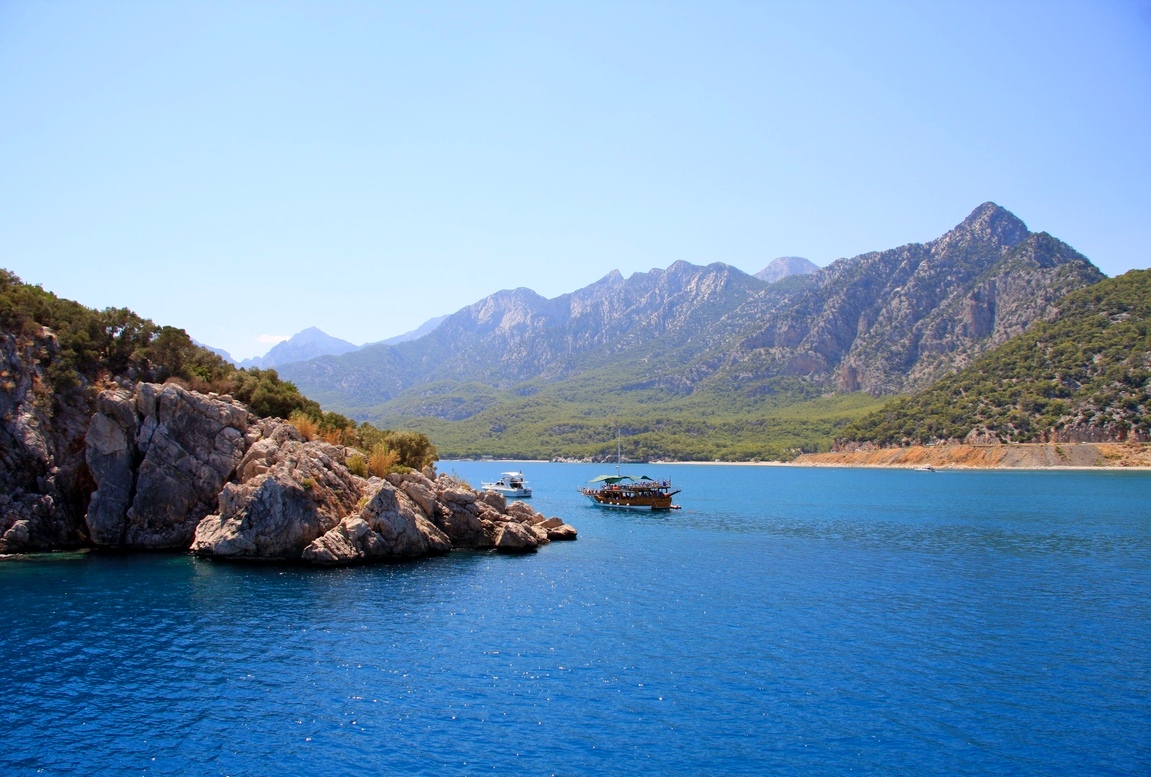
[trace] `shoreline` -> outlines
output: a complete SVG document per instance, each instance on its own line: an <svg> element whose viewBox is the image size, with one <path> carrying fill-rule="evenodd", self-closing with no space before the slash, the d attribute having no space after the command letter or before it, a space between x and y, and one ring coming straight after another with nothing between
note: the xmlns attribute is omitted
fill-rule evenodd
<svg viewBox="0 0 1151 777"><path fill-rule="evenodd" d="M690 465L701 466L786 467L895 469L947 471L1013 470L1022 471L1120 471L1151 472L1151 443L1082 443L1021 443L990 445L963 444L885 448L846 452L806 453L791 461L667 461L623 462L635 466L642 465L656 467ZM444 459L442 463L454 461L480 461L493 464L596 463L607 466L612 462L589 462L518 459Z"/></svg>

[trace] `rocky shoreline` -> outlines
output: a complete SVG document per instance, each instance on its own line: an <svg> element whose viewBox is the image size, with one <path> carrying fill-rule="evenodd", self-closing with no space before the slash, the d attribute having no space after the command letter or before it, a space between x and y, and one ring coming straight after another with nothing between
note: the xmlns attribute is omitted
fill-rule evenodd
<svg viewBox="0 0 1151 777"><path fill-rule="evenodd" d="M186 551L209 558L283 561L323 566L346 565L441 554L458 548L526 552L552 541L576 539L577 531L557 517L548 518L521 502L508 503L502 495L478 490L431 469L366 478L352 473L347 464L359 451L320 441L307 441L293 425L279 419L258 418L232 397L194 392L173 384L142 383L101 392L82 438L74 430L63 446L31 404L15 417L21 449L10 451L12 461L44 470L34 483L40 488L15 487L0 496L0 554L82 548ZM76 472L68 478L69 493L62 493L57 480L63 471ZM79 500L86 502L86 510L67 509Z"/></svg>
<svg viewBox="0 0 1151 777"><path fill-rule="evenodd" d="M929 467L936 469L1050 469L1151 468L1151 444L1129 443L1022 443L978 445L957 444L864 449L838 452L803 454L790 463L799 466L916 468Z"/></svg>

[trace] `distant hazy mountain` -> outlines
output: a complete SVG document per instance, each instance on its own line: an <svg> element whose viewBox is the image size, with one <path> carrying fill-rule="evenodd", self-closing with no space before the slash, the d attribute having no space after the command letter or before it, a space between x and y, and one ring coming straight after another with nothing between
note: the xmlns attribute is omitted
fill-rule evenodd
<svg viewBox="0 0 1151 777"><path fill-rule="evenodd" d="M232 357L230 353L225 350L213 347L199 342L193 339L194 344L207 350L219 356L229 363L238 366L239 363Z"/></svg>
<svg viewBox="0 0 1151 777"><path fill-rule="evenodd" d="M812 262L805 258L788 256L775 259L764 269L754 274L756 278L771 283L793 275L801 275L816 272L820 268Z"/></svg>
<svg viewBox="0 0 1151 777"><path fill-rule="evenodd" d="M329 355L337 356L357 350L359 346L335 337L330 336L317 328L311 327L298 333L286 341L276 344L265 356L247 359L240 363L240 367L255 367L263 369L278 368L286 364Z"/></svg>
<svg viewBox="0 0 1151 777"><path fill-rule="evenodd" d="M447 314L430 319L415 329L400 335L371 343L366 344L365 347L373 345L395 345L422 337L432 331L448 318Z"/></svg>
<svg viewBox="0 0 1151 777"><path fill-rule="evenodd" d="M865 392L879 396L926 386L1049 315L1060 296L1104 278L1088 260L1050 235L1030 233L1019 218L988 202L938 240L856 256L804 274L793 274L771 283L721 263L702 267L683 262L626 278L614 271L586 288L548 300L528 289L503 290L455 313L418 341L366 347L353 353L286 365L280 373L328 408L363 419L420 426L417 419L468 421L467 440L486 435L483 445L534 422L533 439L564 434L612 414L650 418L654 435L663 418L741 417L794 402L842 392ZM448 439L447 427L436 427L440 439Z"/></svg>
<svg viewBox="0 0 1151 777"><path fill-rule="evenodd" d="M282 371L285 378L312 386L311 396L330 406L374 406L392 399L406 390L430 381L476 382L505 390L528 380L558 381L598 366L610 366L637 349L645 352L655 340L695 353L718 346L712 340L717 319L767 288L766 284L737 269L718 263L703 268L679 261L666 270L638 273L625 280L617 270L584 289L549 300L526 288L501 291L455 313L422 338L393 346L373 345L347 355L313 360ZM624 371L642 375L636 364ZM444 412L456 416L458 409Z"/></svg>

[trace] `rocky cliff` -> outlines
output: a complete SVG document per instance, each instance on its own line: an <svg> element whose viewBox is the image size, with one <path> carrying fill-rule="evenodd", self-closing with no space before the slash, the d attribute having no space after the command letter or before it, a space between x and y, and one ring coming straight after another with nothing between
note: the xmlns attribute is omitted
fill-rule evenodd
<svg viewBox="0 0 1151 777"><path fill-rule="evenodd" d="M2 395L15 402L3 415L0 427L5 454L0 471L8 487L0 514L0 554L92 544L104 548L187 550L210 557L279 560L321 565L346 564L443 553L457 547L525 551L556 539L575 539L576 531L557 518L547 518L519 502L508 505L502 496L478 492L430 469L381 479L358 477L347 464L358 451L318 441L305 441L295 427L278 419L258 418L232 397L189 391L175 384L127 384L101 392L89 418L80 406L67 408L60 424L41 407L52 398L37 397L34 369L29 373L26 358L9 350L6 374L13 387ZM50 336L37 347L50 348Z"/></svg>
<svg viewBox="0 0 1151 777"><path fill-rule="evenodd" d="M92 410L88 395L81 386L54 392L46 374L59 357L60 347L52 332L42 327L32 334L0 332L0 553L6 548L44 549L81 546L89 540L82 520L93 485L84 460L85 436Z"/></svg>

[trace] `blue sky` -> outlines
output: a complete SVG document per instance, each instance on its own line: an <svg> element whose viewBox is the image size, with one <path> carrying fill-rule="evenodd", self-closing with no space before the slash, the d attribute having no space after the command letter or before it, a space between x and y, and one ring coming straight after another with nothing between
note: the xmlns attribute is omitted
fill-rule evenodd
<svg viewBox="0 0 1151 777"><path fill-rule="evenodd" d="M1130 0L1083 2L554 2L0 2L0 267L91 307L123 306L244 358L267 351L270 339L314 326L358 344L390 337L503 288L526 286L550 298L583 286L618 268L626 275L683 260L698 264L722 261L753 273L780 255L804 255L822 266L837 258L936 238L988 199L1078 248L1110 276L1151 263L1151 3Z"/></svg>

